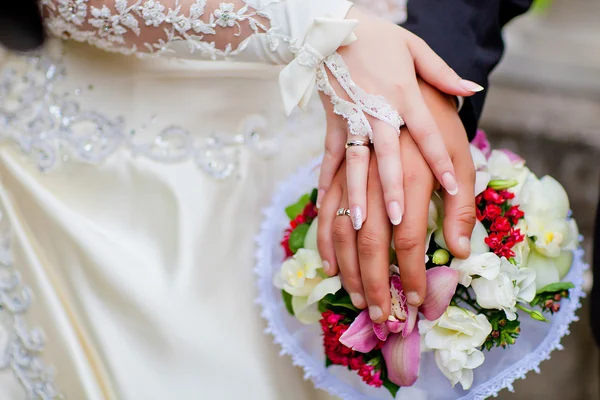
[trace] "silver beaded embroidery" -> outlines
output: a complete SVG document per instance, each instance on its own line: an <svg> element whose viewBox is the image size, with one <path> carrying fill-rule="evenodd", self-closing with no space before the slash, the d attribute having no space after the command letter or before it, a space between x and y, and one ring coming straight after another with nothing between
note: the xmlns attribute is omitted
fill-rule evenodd
<svg viewBox="0 0 600 400"><path fill-rule="evenodd" d="M120 149L128 149L134 156L145 157L159 162L172 163L193 160L198 167L214 178L219 179L227 178L235 173L240 151L243 146L258 156L270 156L279 149L279 137L266 135L268 126L266 118L259 114L248 115L241 123L240 131L234 134L226 132L214 132L208 135L193 135L183 127L170 125L158 130L155 117L149 123L139 127L138 131L157 131L150 142L142 142L135 130L127 129L124 118L108 116L100 112L83 110L76 97L81 90L70 93L58 93L55 84L66 75L61 62L45 54L22 59L27 64L14 69L5 68L0 78L0 140L16 143L24 153L32 157L39 168L44 171L50 169L59 162L74 159L93 164L100 164Z"/></svg>
<svg viewBox="0 0 600 400"><path fill-rule="evenodd" d="M18 271L14 266L9 243L9 234L6 221L0 221L3 225L0 240L0 370L11 370L26 392L27 398L32 399L49 400L62 398L54 384L54 368L45 364L41 357L45 344L45 335L41 328L29 328L23 317L30 307L32 300L32 293L30 288L24 284Z"/></svg>

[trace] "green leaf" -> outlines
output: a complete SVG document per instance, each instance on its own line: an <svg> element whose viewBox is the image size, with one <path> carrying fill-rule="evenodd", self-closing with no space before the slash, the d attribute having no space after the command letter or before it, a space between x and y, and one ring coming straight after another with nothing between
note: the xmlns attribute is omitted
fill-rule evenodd
<svg viewBox="0 0 600 400"><path fill-rule="evenodd" d="M289 206L285 209L286 214L290 220L292 220L302 213L307 204L310 202L310 198L309 194L304 194L296 203Z"/></svg>
<svg viewBox="0 0 600 400"><path fill-rule="evenodd" d="M332 365L333 365L333 363L330 359L330 358L326 356L325 360L325 364L326 368L327 368Z"/></svg>
<svg viewBox="0 0 600 400"><path fill-rule="evenodd" d="M292 295L291 295L283 290L282 288L282 295L286 309L290 315L294 316L295 314L293 310L292 303Z"/></svg>
<svg viewBox="0 0 600 400"><path fill-rule="evenodd" d="M342 308L353 311L353 312L358 313L361 311L355 307L352 303L348 294L344 291L339 291L335 294L329 294L323 298L322 302L328 309L335 308Z"/></svg>
<svg viewBox="0 0 600 400"><path fill-rule="evenodd" d="M310 196L310 202L314 204L317 204L318 192L319 191L315 188L314 188L311 193Z"/></svg>
<svg viewBox="0 0 600 400"><path fill-rule="evenodd" d="M383 380L383 386L389 391L393 398L395 398L400 388L400 386L399 386L394 383L390 381L387 378Z"/></svg>
<svg viewBox="0 0 600 400"><path fill-rule="evenodd" d="M296 253L299 249L304 247L304 242L310 226L310 224L304 223L306 224L301 224L296 227L291 233L289 239L289 247L292 253Z"/></svg>
<svg viewBox="0 0 600 400"><path fill-rule="evenodd" d="M542 288L542 289L538 291L538 295L542 293L551 293L560 292L574 288L575 286L573 283L569 282L558 282L546 286Z"/></svg>

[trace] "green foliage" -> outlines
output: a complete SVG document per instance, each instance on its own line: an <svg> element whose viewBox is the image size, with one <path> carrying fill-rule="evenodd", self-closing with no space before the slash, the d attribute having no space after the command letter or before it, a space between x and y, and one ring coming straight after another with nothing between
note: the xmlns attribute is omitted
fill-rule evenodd
<svg viewBox="0 0 600 400"><path fill-rule="evenodd" d="M310 226L308 223L304 223L297 226L291 233L289 239L289 247L292 253L296 253L299 249L304 247L304 242Z"/></svg>
<svg viewBox="0 0 600 400"><path fill-rule="evenodd" d="M317 204L318 192L319 191L315 188L314 188L311 193L310 196L310 202L314 203L312 204Z"/></svg>
<svg viewBox="0 0 600 400"><path fill-rule="evenodd" d="M499 347L506 348L511 345L514 344L520 332L520 322L518 318L512 321L507 320L504 311L500 310L495 310L487 316L492 326L492 331L484 343L483 347L489 351L494 347Z"/></svg>
<svg viewBox="0 0 600 400"><path fill-rule="evenodd" d="M324 312L330 310L347 317L353 320L356 315L361 311L353 305L349 295L343 288L336 293L334 294L329 294L322 299L319 303L319 311Z"/></svg>
<svg viewBox="0 0 600 400"><path fill-rule="evenodd" d="M308 194L303 194L297 202L289 206L285 210L286 214L290 220L292 220L302 213L307 204L311 203L311 196Z"/></svg>
<svg viewBox="0 0 600 400"><path fill-rule="evenodd" d="M282 295L286 309L290 315L294 316L295 314L292 307L292 295L291 295L284 290L282 290Z"/></svg>

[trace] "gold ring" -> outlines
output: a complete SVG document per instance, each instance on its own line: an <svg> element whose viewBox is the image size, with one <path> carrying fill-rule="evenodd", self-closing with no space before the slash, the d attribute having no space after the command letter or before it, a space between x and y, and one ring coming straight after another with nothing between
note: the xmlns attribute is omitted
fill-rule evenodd
<svg viewBox="0 0 600 400"><path fill-rule="evenodd" d="M366 147L370 146L370 142L369 141L355 140L350 140L346 143L345 148L348 149L349 147L360 146L366 146Z"/></svg>
<svg viewBox="0 0 600 400"><path fill-rule="evenodd" d="M339 208L336 213L337 216L351 216L350 211L349 209L345 208Z"/></svg>

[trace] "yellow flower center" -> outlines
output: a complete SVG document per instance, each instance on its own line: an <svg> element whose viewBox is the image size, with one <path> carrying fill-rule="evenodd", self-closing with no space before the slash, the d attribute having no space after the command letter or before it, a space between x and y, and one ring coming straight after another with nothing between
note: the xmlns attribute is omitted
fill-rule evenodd
<svg viewBox="0 0 600 400"><path fill-rule="evenodd" d="M304 271L302 270L298 270L296 274L298 278L303 278L304 276Z"/></svg>
<svg viewBox="0 0 600 400"><path fill-rule="evenodd" d="M554 233L550 232L548 232L547 234L546 232L545 238L546 244L548 244L552 242L554 238Z"/></svg>

